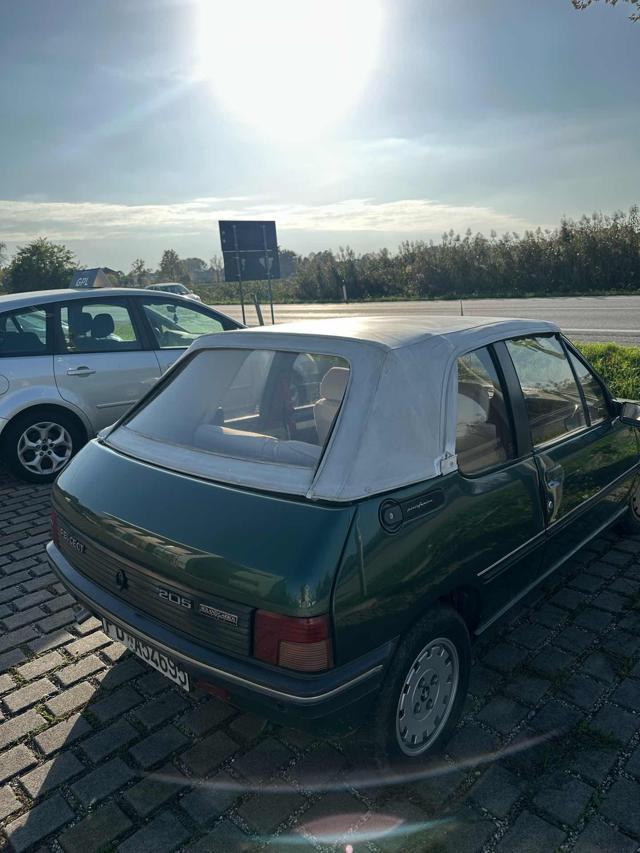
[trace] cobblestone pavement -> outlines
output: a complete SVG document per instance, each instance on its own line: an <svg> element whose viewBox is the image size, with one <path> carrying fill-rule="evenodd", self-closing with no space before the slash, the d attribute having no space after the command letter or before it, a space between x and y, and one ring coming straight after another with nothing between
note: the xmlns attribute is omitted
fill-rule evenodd
<svg viewBox="0 0 640 853"><path fill-rule="evenodd" d="M43 548L48 536L48 489L21 484L0 472L0 848L87 853L100 850L136 851L335 850L372 851L577 851L636 851L640 846L640 539L609 533L587 547L476 647L470 697L463 720L449 745L447 757L418 780L393 780L367 771L356 737L327 742L267 724L206 694L186 695L103 635L98 622L77 610L47 567Z"/></svg>

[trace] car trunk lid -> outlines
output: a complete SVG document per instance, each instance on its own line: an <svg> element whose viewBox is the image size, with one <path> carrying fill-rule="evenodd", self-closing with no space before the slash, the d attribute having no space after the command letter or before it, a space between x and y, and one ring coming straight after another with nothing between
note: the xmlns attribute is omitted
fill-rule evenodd
<svg viewBox="0 0 640 853"><path fill-rule="evenodd" d="M231 487L180 475L124 456L94 441L81 450L82 458L61 475L54 488L54 506L59 515L59 547L73 566L103 587L141 611L209 645L237 654L250 654L254 608L260 608L294 616L311 616L330 612L333 581L355 509L350 506L331 507Z"/></svg>

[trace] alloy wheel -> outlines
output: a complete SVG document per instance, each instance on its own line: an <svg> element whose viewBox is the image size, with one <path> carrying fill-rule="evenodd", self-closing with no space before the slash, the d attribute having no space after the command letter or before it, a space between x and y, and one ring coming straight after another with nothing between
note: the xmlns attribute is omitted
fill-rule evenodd
<svg viewBox="0 0 640 853"><path fill-rule="evenodd" d="M42 476L47 476L59 472L67 463L73 454L73 443L69 432L62 426L53 422L43 421L29 426L22 434L18 440L17 451L18 458L23 467L30 472Z"/></svg>
<svg viewBox="0 0 640 853"><path fill-rule="evenodd" d="M415 756L425 752L436 740L444 728L452 710L458 688L460 669L459 656L455 646L448 638L438 638L429 642L416 657L404 680L396 712L396 736L399 747L406 755Z"/></svg>

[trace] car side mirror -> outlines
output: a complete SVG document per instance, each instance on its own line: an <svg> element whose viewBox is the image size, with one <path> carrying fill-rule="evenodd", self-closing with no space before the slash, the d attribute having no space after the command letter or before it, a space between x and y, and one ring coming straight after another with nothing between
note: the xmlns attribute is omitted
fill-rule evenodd
<svg viewBox="0 0 640 853"><path fill-rule="evenodd" d="M620 406L619 411L620 420L625 424L633 426L640 427L640 402L632 401L619 401Z"/></svg>

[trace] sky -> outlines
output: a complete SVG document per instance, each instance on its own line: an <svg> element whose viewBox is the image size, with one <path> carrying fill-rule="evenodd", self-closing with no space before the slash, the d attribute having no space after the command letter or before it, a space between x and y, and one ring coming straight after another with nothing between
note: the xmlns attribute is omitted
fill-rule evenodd
<svg viewBox="0 0 640 853"><path fill-rule="evenodd" d="M402 240L438 239L444 230L502 232L555 226L562 216L625 209L640 200L640 103L638 93L640 23L628 22L628 4L577 11L565 0L236 0L0 0L0 240L12 251L41 235L72 247L81 265L128 269L136 257L155 268L165 248L207 260L220 251L217 221L221 218L276 219L280 245L304 253L348 244L358 251L397 247Z"/></svg>

